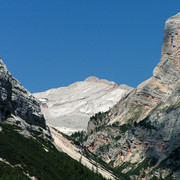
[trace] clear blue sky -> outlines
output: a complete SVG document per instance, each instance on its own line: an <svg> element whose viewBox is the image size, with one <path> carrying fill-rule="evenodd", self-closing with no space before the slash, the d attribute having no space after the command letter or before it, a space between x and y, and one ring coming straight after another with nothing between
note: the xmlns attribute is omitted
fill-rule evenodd
<svg viewBox="0 0 180 180"><path fill-rule="evenodd" d="M180 0L153 0L149 1L141 0L49 0L0 0L0 56L12 74L16 78L31 92L37 92L68 85L74 82L83 80L87 77L92 75L101 78L114 81L118 84L125 84L134 87L150 77L154 68L160 60L161 49L163 37L164 24L167 18L174 15L180 11Z"/></svg>

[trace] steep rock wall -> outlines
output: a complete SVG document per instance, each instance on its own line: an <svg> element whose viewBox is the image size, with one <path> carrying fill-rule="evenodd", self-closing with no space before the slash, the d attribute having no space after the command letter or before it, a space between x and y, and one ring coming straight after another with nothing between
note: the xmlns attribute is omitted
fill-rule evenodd
<svg viewBox="0 0 180 180"><path fill-rule="evenodd" d="M41 127L46 128L44 116L42 115L39 103L18 81L9 73L5 65L1 59L0 60L0 121L4 120L11 114L18 116L30 123L41 126Z"/></svg>
<svg viewBox="0 0 180 180"><path fill-rule="evenodd" d="M168 19L165 24L163 42L161 56L161 60L153 72L153 76L149 79L138 86L128 97L124 99L112 109L112 114L110 124L115 123L113 122L119 121L122 125L128 121L131 123L140 121L149 115L149 114L156 106L162 102L164 102L167 98L171 96L176 82L180 77L180 19L180 13Z"/></svg>
<svg viewBox="0 0 180 180"><path fill-rule="evenodd" d="M151 179L153 176L174 179L180 179L180 158L179 154L180 146L180 67L180 13L166 20L164 32L161 60L155 69L151 78L141 84L131 93L125 97L109 111L107 116L98 122L98 128L90 129L87 140L84 141L84 144L90 152L95 154L114 167L119 167L120 171L127 174L132 179ZM91 118L89 125L95 124L95 119ZM96 119L102 119L97 117L96 117Z"/></svg>

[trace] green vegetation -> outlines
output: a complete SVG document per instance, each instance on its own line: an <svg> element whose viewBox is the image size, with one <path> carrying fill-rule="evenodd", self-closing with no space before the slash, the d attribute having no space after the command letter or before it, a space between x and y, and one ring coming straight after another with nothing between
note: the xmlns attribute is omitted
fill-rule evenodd
<svg viewBox="0 0 180 180"><path fill-rule="evenodd" d="M140 163L139 163L137 167L133 169L126 173L128 176L133 175L140 175L141 171L147 169L149 167L151 167L155 165L157 161L156 159L150 159L146 158L145 160Z"/></svg>
<svg viewBox="0 0 180 180"><path fill-rule="evenodd" d="M40 179L57 180L55 179L62 180L98 180L105 179L100 175L96 174L78 162L74 160L64 153L58 151L53 144L49 141L39 137L33 137L28 139L16 132L17 126L13 126L5 123L0 123L2 130L0 133L0 157L7 160L12 166L20 165L18 167L14 168L5 164L1 163L0 170L0 178L6 177L7 173L6 174L8 167L10 173L8 177L3 179L27 179L23 174L23 172L30 174L30 176L34 176ZM11 174L13 174L13 178L9 178Z"/></svg>
<svg viewBox="0 0 180 180"><path fill-rule="evenodd" d="M136 125L138 125L145 128L150 130L155 129L156 131L156 127L154 127L149 121L148 123L148 118L145 119L141 121Z"/></svg>
<svg viewBox="0 0 180 180"><path fill-rule="evenodd" d="M25 175L23 174L21 170L17 167L14 168L9 165L2 162L0 162L0 180L27 180L31 179L29 178Z"/></svg>
<svg viewBox="0 0 180 180"><path fill-rule="evenodd" d="M108 171L109 171L116 176L117 180L119 177L119 179L124 180L130 180L130 178L126 175L122 173L120 172L122 171L116 170L118 169L112 167L96 155L90 152L84 147L84 151L82 152L84 152L84 156L85 156L89 159L91 159L102 166L102 167Z"/></svg>
<svg viewBox="0 0 180 180"><path fill-rule="evenodd" d="M110 148L111 144L107 143L109 144L105 144L101 146L98 148L98 152L100 152L101 154L101 152L105 153L108 152L109 148Z"/></svg>
<svg viewBox="0 0 180 180"><path fill-rule="evenodd" d="M113 129L114 128L118 128L120 130L120 134L125 133L128 129L129 131L132 126L131 125L127 123L127 124L120 125L120 123L121 122L117 121L116 122L112 124Z"/></svg>
<svg viewBox="0 0 180 180"><path fill-rule="evenodd" d="M107 118L109 111L105 111L107 112L99 112L94 115L95 116L90 117L90 121L92 121L95 126L95 129L94 129L96 132L104 128L107 123L109 120L108 116Z"/></svg>
<svg viewBox="0 0 180 180"><path fill-rule="evenodd" d="M121 172L126 168L129 167L133 167L133 164L130 164L129 162L125 162L120 166L115 167L115 171L118 172L118 171Z"/></svg>
<svg viewBox="0 0 180 180"><path fill-rule="evenodd" d="M180 164L180 147L178 148L177 148L165 159L153 170L156 170L160 168L164 168L165 167L171 169L175 172L175 171L179 170Z"/></svg>
<svg viewBox="0 0 180 180"><path fill-rule="evenodd" d="M144 176L144 170L155 165L157 161L156 159L152 159L146 158L145 160L138 164L136 163L132 164L128 162L123 163L121 166L114 168L114 172L119 173L117 172L121 172L125 169L130 167L132 169L130 170L126 173L125 172L124 176L126 175L127 178L135 175L139 177L142 176Z"/></svg>
<svg viewBox="0 0 180 180"><path fill-rule="evenodd" d="M70 136L75 140L74 143L74 144L79 146L82 145L83 141L86 141L88 137L86 134L87 133L83 131L79 131L74 133Z"/></svg>
<svg viewBox="0 0 180 180"><path fill-rule="evenodd" d="M131 128L131 125L129 124L124 124L119 127L119 128L122 134L123 133L124 133Z"/></svg>
<svg viewBox="0 0 180 180"><path fill-rule="evenodd" d="M94 115L95 116L90 117L90 121L92 121L96 123L96 125L99 125L107 115L108 115L109 111L105 112L99 112Z"/></svg>
<svg viewBox="0 0 180 180"><path fill-rule="evenodd" d="M121 140L121 135L119 135L115 137L115 139L117 142L120 138Z"/></svg>
<svg viewBox="0 0 180 180"><path fill-rule="evenodd" d="M160 177L159 179L155 176L152 176L154 177L150 179L152 180L172 180L172 179L171 175L168 175L168 176L164 178Z"/></svg>

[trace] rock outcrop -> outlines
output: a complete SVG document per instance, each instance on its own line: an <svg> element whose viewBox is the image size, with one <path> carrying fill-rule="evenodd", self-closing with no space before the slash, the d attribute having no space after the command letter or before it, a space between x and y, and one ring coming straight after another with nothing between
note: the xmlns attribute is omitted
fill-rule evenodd
<svg viewBox="0 0 180 180"><path fill-rule="evenodd" d="M87 140L84 141L84 144L90 152L95 154L114 167L119 167L120 171L128 175L132 179L150 179L154 176L161 178L169 177L171 179L180 179L180 158L179 154L180 150L180 119L179 115L180 111L180 13L166 20L164 32L161 60L155 69L151 78L141 84L112 108L104 118L96 117L97 118L92 117L89 123L91 127L98 122L98 127L93 129L89 127L89 134Z"/></svg>
<svg viewBox="0 0 180 180"><path fill-rule="evenodd" d="M25 120L26 122L46 128L45 120L43 115L41 112L40 106L38 101L10 74L1 59L0 60L0 121L6 120L11 114L19 117Z"/></svg>
<svg viewBox="0 0 180 180"><path fill-rule="evenodd" d="M124 99L118 104L116 105L112 111L113 113L111 119L111 124L118 121L122 124L129 122L129 123L133 123L134 121L138 122L147 117L152 110L159 104L164 101L171 96L175 86L177 80L180 79L180 48L180 14L177 14L166 21L164 32L162 51L161 55L161 59L159 63L153 72L153 76L149 79L138 86L129 96Z"/></svg>
<svg viewBox="0 0 180 180"><path fill-rule="evenodd" d="M80 130L86 130L88 123L90 117L96 113L106 111L114 105L124 96L133 90L133 88L123 85L119 86L113 82L110 82L106 80L101 80L95 77L89 77L84 81L75 83L67 87L63 87L56 89L51 89L45 92L39 93L35 93L34 95L41 103L41 108L46 118L48 123L57 128L65 133L69 133Z"/></svg>

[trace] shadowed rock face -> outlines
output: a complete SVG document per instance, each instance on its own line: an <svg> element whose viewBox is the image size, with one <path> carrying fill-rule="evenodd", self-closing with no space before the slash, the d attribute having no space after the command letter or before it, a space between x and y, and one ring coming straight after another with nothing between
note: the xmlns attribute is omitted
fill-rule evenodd
<svg viewBox="0 0 180 180"><path fill-rule="evenodd" d="M44 116L42 114L40 109L39 102L21 85L8 71L1 59L0 60L0 121L4 120L11 114L15 115L20 117L29 123L32 124L38 125L44 128L46 127L45 122Z"/></svg>
<svg viewBox="0 0 180 180"><path fill-rule="evenodd" d="M109 110L109 108L113 106L126 94L127 94L134 89L124 85L119 86L113 82L108 81L99 79L95 77L88 77L85 81L77 82L67 87L63 87L55 89L51 89L45 92L39 93L33 95L40 100L42 104L41 108L46 118L48 123L56 127L65 133L70 133L74 131L83 130L87 129L88 122L90 117L96 113L101 111L103 112Z"/></svg>
<svg viewBox="0 0 180 180"><path fill-rule="evenodd" d="M105 161L115 167L120 166L122 172L131 174L132 179L138 179L137 174L133 174L133 169L136 169L141 162L147 165L139 167L143 174L143 177L147 179L151 179L154 173L158 177L167 177L168 175L173 179L180 179L180 155L178 154L180 150L180 68L180 13L166 20L164 32L161 60L155 69L151 78L141 84L112 108L106 117L101 122L98 122L98 130L88 128L93 131L84 143L84 144L90 151L100 157ZM89 122L89 125L95 124L94 119Z"/></svg>
<svg viewBox="0 0 180 180"><path fill-rule="evenodd" d="M121 124L127 123L128 120L131 124L135 121L138 122L147 117L154 107L158 104L165 101L169 96L171 96L177 80L180 78L180 20L180 14L177 14L166 21L164 31L164 35L162 48L161 59L159 63L155 69L154 68L153 76L149 79L138 86L128 97L123 100L112 109L111 124L119 120Z"/></svg>

